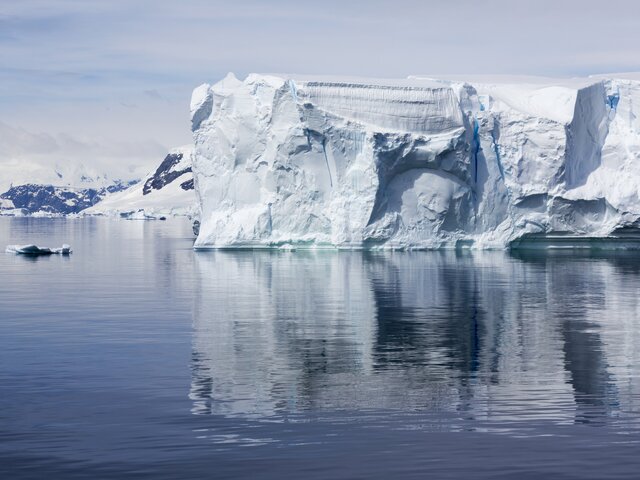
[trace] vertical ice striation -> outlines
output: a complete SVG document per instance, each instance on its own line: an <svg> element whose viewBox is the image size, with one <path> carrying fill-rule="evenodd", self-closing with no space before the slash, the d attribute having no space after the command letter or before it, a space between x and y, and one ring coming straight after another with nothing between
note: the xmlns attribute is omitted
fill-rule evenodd
<svg viewBox="0 0 640 480"><path fill-rule="evenodd" d="M215 84L196 88L191 102L195 149L193 168L202 221L196 248L275 246L290 244L360 248L432 248L470 246L500 248L529 237L607 237L635 229L639 214L640 130L634 108L640 101L640 77L562 80L520 79L492 79L465 83L437 79L379 80L310 78L250 74L243 82L231 74Z"/></svg>

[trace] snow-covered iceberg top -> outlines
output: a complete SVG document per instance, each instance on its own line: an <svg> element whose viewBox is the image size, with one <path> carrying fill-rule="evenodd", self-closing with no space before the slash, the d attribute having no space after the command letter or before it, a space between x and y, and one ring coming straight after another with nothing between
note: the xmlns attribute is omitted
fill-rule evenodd
<svg viewBox="0 0 640 480"><path fill-rule="evenodd" d="M640 102L640 75L632 74L574 79L555 79L512 77L447 78L419 76L401 80L334 78L252 74L242 81L230 74L219 83L197 87L190 102L194 137L193 171L202 224L195 248L297 245L331 246L353 248L432 248L464 246L501 247L530 238L624 237L626 242L640 228L640 123L636 109Z"/></svg>

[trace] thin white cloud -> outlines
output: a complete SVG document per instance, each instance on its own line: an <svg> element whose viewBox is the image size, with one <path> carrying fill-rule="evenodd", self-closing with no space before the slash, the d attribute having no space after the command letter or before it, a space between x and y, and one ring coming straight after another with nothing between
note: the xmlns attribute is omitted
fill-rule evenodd
<svg viewBox="0 0 640 480"><path fill-rule="evenodd" d="M99 141L89 138L82 138L66 133L52 135L47 133L30 131L23 128L15 128L0 121L0 158L2 158L2 174L0 178L0 193L5 191L11 185L36 182L70 185L78 184L82 176L93 179L87 185L101 185L108 184L117 179L128 180L141 177L164 157L165 147L152 140L118 141Z"/></svg>

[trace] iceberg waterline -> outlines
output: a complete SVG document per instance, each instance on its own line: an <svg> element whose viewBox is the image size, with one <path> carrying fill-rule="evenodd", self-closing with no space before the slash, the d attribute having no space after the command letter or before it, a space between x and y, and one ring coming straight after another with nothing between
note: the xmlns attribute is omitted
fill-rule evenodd
<svg viewBox="0 0 640 480"><path fill-rule="evenodd" d="M640 123L636 111L640 102L640 75L563 80L525 79L483 79L479 81L456 81L417 77L405 80L367 80L310 78L251 74L242 82L231 74L216 84L199 86L192 95L191 110L194 137L193 172L201 224L195 248L306 246L311 247L419 249L456 247L501 248L511 245L538 245L546 237L566 248L573 238L597 238L628 247L640 238Z"/></svg>

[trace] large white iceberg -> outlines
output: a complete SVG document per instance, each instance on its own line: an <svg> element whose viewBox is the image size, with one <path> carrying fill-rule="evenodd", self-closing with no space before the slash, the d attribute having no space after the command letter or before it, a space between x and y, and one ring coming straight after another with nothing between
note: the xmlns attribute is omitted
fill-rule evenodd
<svg viewBox="0 0 640 480"><path fill-rule="evenodd" d="M573 244L582 239L603 238L628 241L640 228L640 123L636 111L640 103L640 74L576 79L507 78L447 79L413 77L406 80L336 79L250 74L243 82L231 74L216 84L199 86L192 95L191 110L195 147L192 166L202 222L195 248L296 245L334 246L352 248L431 248L472 246L488 248L543 238Z"/></svg>

